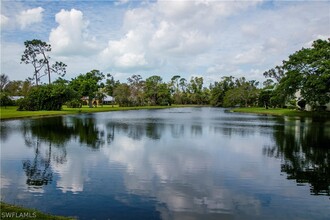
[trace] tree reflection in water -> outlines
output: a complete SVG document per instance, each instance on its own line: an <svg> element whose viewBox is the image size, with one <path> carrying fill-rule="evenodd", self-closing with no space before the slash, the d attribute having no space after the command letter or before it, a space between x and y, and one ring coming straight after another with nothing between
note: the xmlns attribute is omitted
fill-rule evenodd
<svg viewBox="0 0 330 220"><path fill-rule="evenodd" d="M63 117L53 117L51 118L47 118L24 121L21 128L23 133L26 146L35 148L35 157L31 160L23 160L23 170L25 171L27 178L26 185L37 187L51 183L53 175L51 167L52 161L58 164L63 164L67 162L66 157L67 156L66 145L70 140L78 138L78 140L81 144L85 144L93 149L97 149L105 143L104 131L99 131L95 123L95 119L91 118ZM107 135L107 142L110 143L113 139L114 132ZM55 146L55 151L51 148Z"/></svg>
<svg viewBox="0 0 330 220"><path fill-rule="evenodd" d="M93 149L98 149L105 144L104 135L104 130L100 131L100 129L96 126L96 122L94 118L81 118L75 117L71 119L72 123L73 129L71 136L75 137L76 139L78 136L80 144L85 144Z"/></svg>
<svg viewBox="0 0 330 220"><path fill-rule="evenodd" d="M53 177L52 171L50 167L51 157L51 143L49 146L48 152L46 152L46 157L43 156L40 151L40 143L38 139L36 142L35 152L35 156L32 162L29 160L24 160L23 163L23 170L25 171L27 178L27 182L26 180L27 185L32 186L39 186L46 185L52 181L52 175Z"/></svg>
<svg viewBox="0 0 330 220"><path fill-rule="evenodd" d="M139 122L140 121L128 123L120 121L112 121L106 124L108 135L113 134L109 136L114 137L114 130L116 130L116 132L125 133L126 135L134 140L140 140L144 137L147 137L153 140L159 140L162 136L165 130L165 126L164 121L160 120L157 120L157 122L155 122L151 120L146 120L146 123L145 121ZM108 129L113 129L111 130Z"/></svg>
<svg viewBox="0 0 330 220"><path fill-rule="evenodd" d="M265 155L280 158L284 158L284 162L281 166L281 171L287 173L287 178L295 180L299 186L306 183L310 183L310 191L312 195L330 195L330 153L330 121L316 119L304 118L294 119L286 117L286 118L280 120L278 124L275 128L273 136L276 144L275 146L266 146L263 151Z"/></svg>
<svg viewBox="0 0 330 220"><path fill-rule="evenodd" d="M106 123L97 124L95 118L87 116L81 117L60 117L46 118L35 120L27 120L22 127L26 145L35 147L35 158L31 161L27 160L23 161L23 168L28 178L28 185L41 185L48 184L52 178L51 163L61 164L66 163L66 147L69 141L78 141L79 143L96 150L105 145L111 144L114 139L115 133L120 132L124 133L134 140L139 140L145 137L155 140L160 139L166 129L166 125L170 127L172 137L178 138L190 129L192 136L197 136L203 134L203 127L196 124L168 124L161 120L145 120L126 123L120 120L113 120ZM275 145L269 146L265 146L263 150L264 154L271 157L284 158L283 163L281 167L281 171L287 173L287 178L296 180L297 184L304 184L309 183L311 186L311 194L316 195L330 195L330 169L329 165L330 161L329 151L330 135L330 122L325 120L320 120L305 118L283 118L279 117L275 126L271 128ZM254 128L245 127L245 132L255 132ZM229 132L239 132L239 126L231 126L232 129L237 129ZM250 133L243 133L240 135L246 135ZM225 130L221 131L226 134Z"/></svg>

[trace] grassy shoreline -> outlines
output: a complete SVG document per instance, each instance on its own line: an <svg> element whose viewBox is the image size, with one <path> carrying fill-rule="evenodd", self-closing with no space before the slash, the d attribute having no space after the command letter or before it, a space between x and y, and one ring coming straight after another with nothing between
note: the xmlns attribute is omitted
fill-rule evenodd
<svg viewBox="0 0 330 220"><path fill-rule="evenodd" d="M330 118L330 112L317 112L301 111L293 109L273 108L266 109L262 107L247 107L245 108L235 108L230 111L235 112L243 113L260 114L266 115L285 116L290 116L309 117L323 117Z"/></svg>
<svg viewBox="0 0 330 220"><path fill-rule="evenodd" d="M69 108L65 107L60 111L16 111L17 107L15 106L6 107L1 107L0 110L0 120L18 119L23 118L46 117L50 117L54 116L74 114L91 113L101 112L116 111L140 110L147 109L164 109L168 108L189 107L197 107L201 105L183 105L161 106L147 106L125 107L120 107L117 105L111 106L113 105L104 105L103 107L89 108L88 106L84 106L81 108Z"/></svg>
<svg viewBox="0 0 330 220"><path fill-rule="evenodd" d="M0 120L5 120L25 118L29 118L50 117L64 115L90 113L102 112L117 111L141 110L146 109L164 109L169 108L192 107L202 107L199 105L183 105L161 106L147 106L125 107L120 107L117 105L104 105L103 107L89 108L88 106L84 106L81 108L69 108L65 107L60 111L17 111L17 106L3 107L0 108ZM289 116L312 117L323 117L330 118L330 112L314 112L300 111L292 109L273 108L267 109L260 107L248 107L246 108L235 108L230 111L233 112L245 113L256 114L270 115L285 116Z"/></svg>
<svg viewBox="0 0 330 220"><path fill-rule="evenodd" d="M77 218L71 217L57 216L43 213L34 209L24 208L20 206L14 205L9 204L1 201L0 206L0 213L1 211L0 218L3 219L17 220L20 219L34 219L55 220L72 220Z"/></svg>

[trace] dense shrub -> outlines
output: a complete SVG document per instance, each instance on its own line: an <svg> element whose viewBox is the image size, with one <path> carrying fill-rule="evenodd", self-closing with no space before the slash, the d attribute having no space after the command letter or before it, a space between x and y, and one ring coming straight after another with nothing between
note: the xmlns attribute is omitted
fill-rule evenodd
<svg viewBox="0 0 330 220"><path fill-rule="evenodd" d="M8 106L12 106L16 103L10 99L8 95L9 94L7 94L3 92L1 92L0 95L0 104L1 108L3 105L4 107Z"/></svg>
<svg viewBox="0 0 330 220"><path fill-rule="evenodd" d="M262 90L259 95L258 99L258 103L259 107L265 107L267 110L271 103L271 101L272 91L270 90Z"/></svg>
<svg viewBox="0 0 330 220"><path fill-rule="evenodd" d="M22 100L18 101L18 110L36 111L39 110L61 110L63 104L74 97L75 92L67 86L63 84L51 84L49 85L43 85L32 88L28 95Z"/></svg>
<svg viewBox="0 0 330 220"><path fill-rule="evenodd" d="M29 106L29 100L27 98L23 98L21 99L20 99L16 101L16 105L18 106L17 110L19 111L28 110L28 107L26 106Z"/></svg>
<svg viewBox="0 0 330 220"><path fill-rule="evenodd" d="M81 108L82 106L82 101L78 99L73 99L73 100L66 102L67 107L72 108Z"/></svg>

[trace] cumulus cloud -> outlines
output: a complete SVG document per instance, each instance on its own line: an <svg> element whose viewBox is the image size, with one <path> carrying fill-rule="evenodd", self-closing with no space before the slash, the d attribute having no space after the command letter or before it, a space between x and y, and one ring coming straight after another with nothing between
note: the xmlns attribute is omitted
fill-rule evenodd
<svg viewBox="0 0 330 220"><path fill-rule="evenodd" d="M35 23L39 23L43 21L42 20L44 9L41 7L37 7L39 8L35 8L22 11L17 17L17 21L22 29L24 29L29 26ZM2 17L1 18L2 20Z"/></svg>
<svg viewBox="0 0 330 220"><path fill-rule="evenodd" d="M101 53L101 57L104 63L107 63L117 68L122 69L138 68L142 68L148 64L145 57L144 48L146 45L144 38L146 37L144 33L139 32L131 30L127 33L125 37L120 40L116 41L109 41L108 46Z"/></svg>
<svg viewBox="0 0 330 220"><path fill-rule="evenodd" d="M59 24L57 28L52 29L49 37L49 41L53 48L53 52L58 55L68 56L69 55L86 55L91 54L95 52L97 48L95 42L88 38L87 31L88 22L84 20L82 12L73 8L69 11L62 9L55 17L56 22Z"/></svg>
<svg viewBox="0 0 330 220"><path fill-rule="evenodd" d="M127 33L120 39L114 40L110 40L107 47L102 51L101 56L109 65L124 69L137 67L135 69L148 68L162 68L158 65L181 62L175 66L174 69L186 69L185 59L194 59L203 54L210 51L215 44L218 24L223 18L237 12L248 8L257 4L259 2L245 2L242 4L218 2L210 2L198 1L194 2L188 1L160 1L142 8L136 8L126 11L123 22L123 31Z"/></svg>
<svg viewBox="0 0 330 220"><path fill-rule="evenodd" d="M203 75L205 79L220 80L221 76L228 75L239 76L245 74L247 78L257 75L255 70L265 71L279 64L291 54L302 47L309 47L313 41L319 38L326 39L330 37L329 26L328 2L295 2L243 1L181 1L151 1L147 3L135 3L113 7L114 3L104 2L87 9L77 3L81 10L74 9L57 11L56 18L57 26L53 27L49 36L49 41L53 48L54 56L62 56L58 59L66 63L75 72L87 72L86 68L97 68L103 71L110 71L114 73L121 73L123 77L118 79L124 81L130 73L139 73L144 77L156 73L162 76L164 80L169 80L173 74L178 74L188 79L194 74ZM18 24L15 15L18 10L15 6L15 10L2 12L8 17L1 20L2 24L7 24L7 28L15 29ZM265 79L261 73L257 80L261 81ZM8 36L13 36L8 32L3 32ZM3 68L12 69L12 65L8 66ZM26 28L24 32L31 29Z"/></svg>

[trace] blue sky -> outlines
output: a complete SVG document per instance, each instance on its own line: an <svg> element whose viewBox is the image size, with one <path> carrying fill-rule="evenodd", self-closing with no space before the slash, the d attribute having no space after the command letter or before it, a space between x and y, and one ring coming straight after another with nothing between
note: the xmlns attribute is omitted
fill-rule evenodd
<svg viewBox="0 0 330 220"><path fill-rule="evenodd" d="M125 82L128 77L134 74L141 74L144 78L156 74L162 76L166 82L174 75L180 75L188 79L192 76L203 76L206 83L221 79L221 77L231 75L237 77L244 76L249 79L264 80L263 72L279 64L296 50L310 46L311 42L319 38L326 39L330 37L330 1L234 1L161 1L84 1L1 1L1 73L7 74L11 80L23 80L31 76L33 71L31 67L20 62L25 40L40 39L52 45L52 61L62 61L68 65L68 70L65 78L70 79L80 74L95 69L114 75L116 79Z"/></svg>

